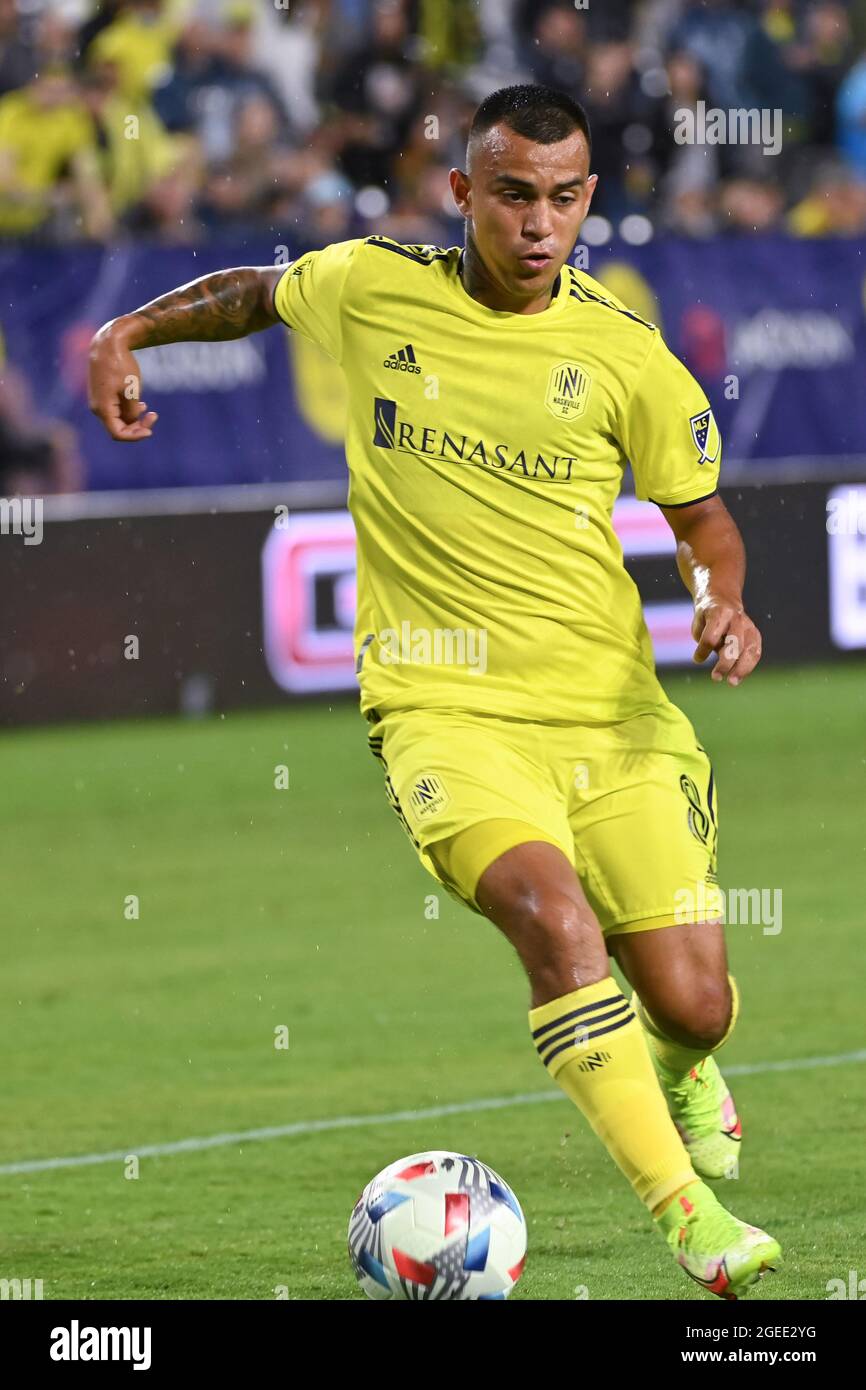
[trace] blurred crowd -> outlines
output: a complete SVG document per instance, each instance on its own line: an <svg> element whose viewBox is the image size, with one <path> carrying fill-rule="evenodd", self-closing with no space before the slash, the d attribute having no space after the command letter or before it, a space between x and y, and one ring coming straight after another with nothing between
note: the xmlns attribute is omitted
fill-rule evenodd
<svg viewBox="0 0 866 1390"><path fill-rule="evenodd" d="M437 242L461 237L445 176L453 164L463 165L466 133L473 109L491 89L517 81L547 82L577 97L588 110L594 141L593 169L600 175L590 231L597 241L617 233L643 238L658 230L694 236L779 230L810 236L866 232L866 0L496 0L0 0L0 237L55 242L145 237L173 245L265 233L311 246L376 230L406 241ZM770 155L758 144L679 144L675 134L682 110L711 109L781 112L781 151Z"/></svg>

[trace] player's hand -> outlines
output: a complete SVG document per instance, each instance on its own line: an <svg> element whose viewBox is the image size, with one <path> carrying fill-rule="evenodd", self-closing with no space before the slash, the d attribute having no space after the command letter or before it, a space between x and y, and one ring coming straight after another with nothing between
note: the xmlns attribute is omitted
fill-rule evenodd
<svg viewBox="0 0 866 1390"><path fill-rule="evenodd" d="M158 414L147 409L146 402L140 399L140 372L135 358L126 343L120 321L113 321L99 330L91 342L88 367L88 405L113 439L123 442L134 442L151 437Z"/></svg>
<svg viewBox="0 0 866 1390"><path fill-rule="evenodd" d="M713 651L718 652L718 659L711 673L713 681L737 685L752 672L760 659L762 648L761 634L740 604L717 598L709 598L697 607L692 626L692 635L697 644L692 660L701 664Z"/></svg>

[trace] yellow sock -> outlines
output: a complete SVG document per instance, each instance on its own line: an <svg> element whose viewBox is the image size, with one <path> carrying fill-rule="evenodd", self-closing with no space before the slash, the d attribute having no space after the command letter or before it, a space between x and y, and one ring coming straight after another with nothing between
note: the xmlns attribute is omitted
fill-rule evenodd
<svg viewBox="0 0 866 1390"><path fill-rule="evenodd" d="M698 1049L686 1047L667 1037L656 1022L650 1016L635 992L631 995L630 1004L644 1028L648 1043L662 1067L665 1076L671 1081L685 1075L708 1055L719 1050L732 1034L739 1015L740 1001L738 988L734 977L729 974L728 978L732 995L732 1012L730 1022L723 1038L711 1049L704 1048Z"/></svg>
<svg viewBox="0 0 866 1390"><path fill-rule="evenodd" d="M614 979L609 977L530 1010L529 1018L533 1041L547 1069L591 1125L640 1198L654 1212L686 1184L697 1180L687 1153L669 1115L641 1026Z"/></svg>

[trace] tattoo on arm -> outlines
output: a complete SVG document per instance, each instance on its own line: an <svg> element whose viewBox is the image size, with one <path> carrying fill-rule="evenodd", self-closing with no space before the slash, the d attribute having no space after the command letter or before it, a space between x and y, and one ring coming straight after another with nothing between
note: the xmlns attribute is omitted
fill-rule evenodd
<svg viewBox="0 0 866 1390"><path fill-rule="evenodd" d="M281 272L279 268L240 267L204 276L141 306L129 316L135 320L133 348L142 348L184 341L222 341L236 339L267 328L280 321L273 308L273 289Z"/></svg>

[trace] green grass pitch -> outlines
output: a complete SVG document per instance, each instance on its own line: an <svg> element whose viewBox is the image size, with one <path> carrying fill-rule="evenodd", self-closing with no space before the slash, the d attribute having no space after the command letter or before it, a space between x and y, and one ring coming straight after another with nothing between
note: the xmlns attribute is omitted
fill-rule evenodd
<svg viewBox="0 0 866 1390"><path fill-rule="evenodd" d="M45 1298L143 1298L324 1299L360 1298L344 1249L348 1215L360 1187L382 1166L404 1154L434 1146L477 1154L501 1172L518 1192L529 1222L529 1253L515 1299L707 1299L674 1265L642 1208L584 1122L547 1077L528 1042L526 983L507 942L440 891L438 921L425 914L434 891L385 800L379 768L365 747L365 724L348 702L291 707L200 722L165 721L7 733L2 737L4 898L0 988L6 1028L0 1163L109 1152L136 1155L141 1146L343 1116L372 1116L532 1092L555 1092L554 1100L141 1157L136 1180L122 1158L87 1166L0 1175L1 1278L42 1278ZM787 1263L754 1297L825 1299L827 1281L863 1269L862 1104L865 1062L772 1071L766 1063L840 1056L861 1049L866 686L863 665L847 667L761 673L739 690L714 686L705 672L666 680L713 758L720 791L722 886L782 888L784 916L779 935L748 925L729 928L730 955L743 995L742 1021L720 1061L753 1070L732 1082L746 1129L740 1177L718 1185L734 1212L776 1234ZM273 786L279 764L289 767L289 789ZM137 921L123 912L129 894L140 898ZM288 1049L274 1046L279 1027L288 1028Z"/></svg>

